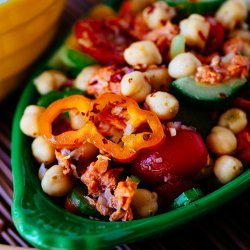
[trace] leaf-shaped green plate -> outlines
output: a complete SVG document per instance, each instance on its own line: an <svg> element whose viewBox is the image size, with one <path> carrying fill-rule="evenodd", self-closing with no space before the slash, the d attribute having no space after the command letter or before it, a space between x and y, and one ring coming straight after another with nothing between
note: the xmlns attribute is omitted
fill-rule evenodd
<svg viewBox="0 0 250 250"><path fill-rule="evenodd" d="M216 208L237 195L250 186L250 170L246 171L238 177L226 185L204 197L184 207L158 215L149 218L125 222L112 222L96 221L79 217L71 214L55 204L48 196L42 192L39 180L37 174L38 170L38 166L33 159L31 151L31 140L20 132L19 122L26 106L30 104L36 103L38 95L31 80L24 91L18 105L14 120L12 135L12 163L14 182L14 193L12 209L12 214L13 220L17 229L22 236L33 245L40 249L65 249L72 250L109 248L116 245L137 241L168 231L210 211ZM41 72L46 68L48 60L41 65L33 77ZM54 55L51 54L50 58Z"/></svg>

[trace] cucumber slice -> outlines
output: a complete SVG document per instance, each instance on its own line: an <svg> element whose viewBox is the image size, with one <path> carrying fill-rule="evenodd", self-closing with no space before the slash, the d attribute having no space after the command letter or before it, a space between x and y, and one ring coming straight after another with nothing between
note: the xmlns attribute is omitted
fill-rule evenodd
<svg viewBox="0 0 250 250"><path fill-rule="evenodd" d="M187 15L193 13L198 13L202 14L207 13L212 13L220 7L220 5L225 1L223 0L198 0L194 1L186 0L163 0L171 6L176 7L180 10L181 14L183 14Z"/></svg>
<svg viewBox="0 0 250 250"><path fill-rule="evenodd" d="M219 102L227 100L235 94L247 81L246 79L235 78L223 83L220 83L212 85L201 83L196 82L193 76L186 77L180 78L172 82L170 86L172 91L176 94L184 97L192 101L206 104L210 104Z"/></svg>
<svg viewBox="0 0 250 250"><path fill-rule="evenodd" d="M89 202L85 197L87 194L87 190L84 188L79 187L75 187L71 193L68 197L69 200L72 205L83 214L87 216L91 216L99 218L105 218L92 206L91 206Z"/></svg>
<svg viewBox="0 0 250 250"><path fill-rule="evenodd" d="M199 199L200 198L204 196L203 192L199 189L197 188L193 188L184 192L179 196L175 199L171 206L174 209L179 207L186 206L188 204L189 204L194 201Z"/></svg>

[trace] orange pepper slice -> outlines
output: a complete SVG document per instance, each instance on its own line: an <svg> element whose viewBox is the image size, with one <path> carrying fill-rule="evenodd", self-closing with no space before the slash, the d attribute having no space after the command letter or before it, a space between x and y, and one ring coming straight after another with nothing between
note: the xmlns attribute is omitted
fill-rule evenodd
<svg viewBox="0 0 250 250"><path fill-rule="evenodd" d="M84 141L91 143L101 150L108 154L116 160L120 162L128 162L135 158L138 151L142 149L155 147L161 143L164 140L165 136L161 122L153 112L141 109L133 99L119 95L107 93L102 95L94 101L82 96L71 96L57 101L51 104L42 115L40 119L40 130L42 135L56 148L74 148L80 145ZM116 143L106 138L98 129L96 122L99 114L110 105L120 109L125 110L127 119L134 131L141 126L146 124L151 131L135 133L132 131L127 135L123 135L120 140L120 143ZM82 128L78 130L67 131L59 135L52 135L52 123L58 115L70 109L76 109L85 115L85 122Z"/></svg>

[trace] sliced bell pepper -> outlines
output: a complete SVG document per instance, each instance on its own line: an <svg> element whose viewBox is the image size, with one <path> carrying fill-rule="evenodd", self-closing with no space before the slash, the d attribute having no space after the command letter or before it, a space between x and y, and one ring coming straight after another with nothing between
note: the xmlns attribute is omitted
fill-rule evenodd
<svg viewBox="0 0 250 250"><path fill-rule="evenodd" d="M89 127L87 123L80 129L75 131L73 130L64 132L58 135L53 135L52 128L52 124L55 119L62 113L68 111L72 109L76 109L80 112L87 114L92 109L92 104L91 100L83 96L79 95L76 95L60 99L52 103L41 116L39 123L40 131L44 138L56 148L62 148L67 147L71 148L74 146L80 145L83 141L87 139L88 129Z"/></svg>
<svg viewBox="0 0 250 250"><path fill-rule="evenodd" d="M142 110L133 99L113 94L104 94L94 101L82 96L71 96L52 103L42 115L40 121L40 130L42 135L56 148L73 148L80 145L83 141L87 141L106 153L118 161L123 162L128 162L132 160L140 149L147 148L152 148L160 144L164 140L165 136L161 123L156 115L150 111ZM118 144L105 137L100 131L98 125L102 112L105 112L110 105L117 110L123 111L125 114L125 120L123 123L124 129L123 133ZM76 109L85 115L85 124L81 129L72 131L67 131L56 136L52 132L52 124L56 117L63 112L70 110L71 109ZM109 116L107 114L107 122L112 126L117 121L119 121L118 117L113 113L111 108ZM133 132L135 131L144 125L148 125L149 129L149 132ZM127 134L123 134L128 123L132 130ZM117 126L120 130L122 127L122 121Z"/></svg>

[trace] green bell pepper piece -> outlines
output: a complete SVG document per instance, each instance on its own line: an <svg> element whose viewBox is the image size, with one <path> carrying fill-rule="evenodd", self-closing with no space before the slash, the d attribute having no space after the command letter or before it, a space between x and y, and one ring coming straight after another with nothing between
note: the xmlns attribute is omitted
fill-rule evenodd
<svg viewBox="0 0 250 250"><path fill-rule="evenodd" d="M49 62L48 65L50 67L59 70L61 70L69 74L70 76L75 77L78 75L83 68L94 64L98 62L95 59L84 53L75 49L71 48L67 45L63 45L55 54Z"/></svg>
<svg viewBox="0 0 250 250"><path fill-rule="evenodd" d="M38 106L46 107L50 105L53 102L59 99L73 95L82 95L83 93L84 92L78 89L68 88L63 91L52 91L47 94L40 97L37 103Z"/></svg>
<svg viewBox="0 0 250 250"><path fill-rule="evenodd" d="M100 214L93 206L91 206L89 202L85 197L87 194L87 189L83 187L75 187L72 191L68 197L69 200L72 205L83 214L87 216L91 216L99 218L106 218Z"/></svg>

